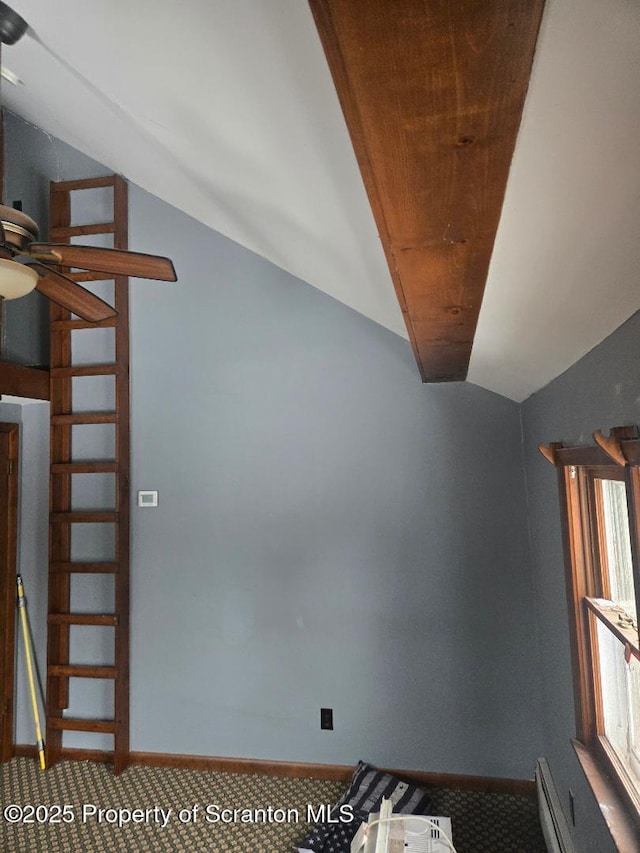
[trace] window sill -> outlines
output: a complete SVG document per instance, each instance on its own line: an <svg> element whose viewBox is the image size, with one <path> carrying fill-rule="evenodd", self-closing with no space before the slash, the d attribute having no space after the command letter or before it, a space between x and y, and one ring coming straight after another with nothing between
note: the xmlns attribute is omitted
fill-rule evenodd
<svg viewBox="0 0 640 853"><path fill-rule="evenodd" d="M637 853L640 846L640 815L626 802L605 770L599 757L595 751L576 740L571 740L576 755L594 795L613 840L619 853Z"/></svg>

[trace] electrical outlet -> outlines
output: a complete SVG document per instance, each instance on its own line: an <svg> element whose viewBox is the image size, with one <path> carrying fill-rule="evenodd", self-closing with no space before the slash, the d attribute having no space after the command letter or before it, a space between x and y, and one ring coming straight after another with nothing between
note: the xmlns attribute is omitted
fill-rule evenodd
<svg viewBox="0 0 640 853"><path fill-rule="evenodd" d="M321 729L326 730L333 730L333 709L329 708L320 708L321 714L320 713L321 720Z"/></svg>

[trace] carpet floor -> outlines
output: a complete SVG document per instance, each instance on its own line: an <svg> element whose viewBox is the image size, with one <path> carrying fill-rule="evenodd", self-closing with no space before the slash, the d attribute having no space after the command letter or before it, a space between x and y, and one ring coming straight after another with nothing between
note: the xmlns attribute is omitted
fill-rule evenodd
<svg viewBox="0 0 640 853"><path fill-rule="evenodd" d="M308 809L335 802L347 786L340 783L315 780L134 766L116 778L109 766L85 762L63 762L42 773L34 759L17 758L0 767L0 850L7 853L183 853L289 853L310 827ZM545 853L534 800L511 795L432 789L436 813L452 816L453 837L458 853Z"/></svg>

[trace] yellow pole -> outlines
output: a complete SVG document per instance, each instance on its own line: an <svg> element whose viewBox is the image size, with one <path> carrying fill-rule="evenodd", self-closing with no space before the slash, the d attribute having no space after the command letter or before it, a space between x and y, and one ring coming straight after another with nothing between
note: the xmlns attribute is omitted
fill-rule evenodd
<svg viewBox="0 0 640 853"><path fill-rule="evenodd" d="M24 593L22 577L18 573L17 578L18 606L20 614L20 618L24 642L29 685L39 759L40 767L43 771L46 768L44 746L45 746L41 731L38 707L33 672L31 645L27 619L26 600Z"/></svg>

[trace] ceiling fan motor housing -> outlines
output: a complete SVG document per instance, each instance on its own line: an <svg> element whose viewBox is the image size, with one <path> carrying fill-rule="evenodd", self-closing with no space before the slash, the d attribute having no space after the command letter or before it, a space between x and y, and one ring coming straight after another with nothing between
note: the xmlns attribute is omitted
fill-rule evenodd
<svg viewBox="0 0 640 853"><path fill-rule="evenodd" d="M9 247L13 254L20 254L31 243L37 241L39 234L39 229L37 223L26 214L13 208L4 205L0 205L0 221L4 229L5 237L5 245Z"/></svg>

